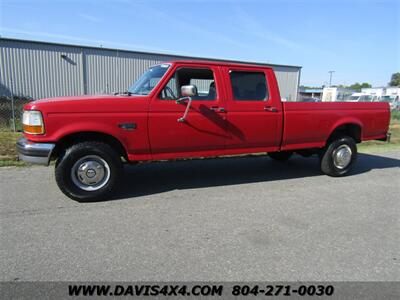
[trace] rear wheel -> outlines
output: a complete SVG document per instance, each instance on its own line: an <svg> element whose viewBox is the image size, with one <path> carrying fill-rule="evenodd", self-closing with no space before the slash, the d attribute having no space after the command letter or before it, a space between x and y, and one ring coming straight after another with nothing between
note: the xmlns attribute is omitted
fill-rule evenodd
<svg viewBox="0 0 400 300"><path fill-rule="evenodd" d="M275 160L281 162L285 162L290 159L290 158L293 154L293 152L291 151L282 151L280 152L274 152L268 153L269 157L270 157Z"/></svg>
<svg viewBox="0 0 400 300"><path fill-rule="evenodd" d="M73 145L67 149L57 162L55 172L56 182L63 193L74 200L83 201L96 201L105 199L114 191L122 170L122 163L116 151L107 144L101 142L89 141Z"/></svg>
<svg viewBox="0 0 400 300"><path fill-rule="evenodd" d="M339 176L343 176L347 174L355 164L357 157L357 147L354 139L348 136L339 136L331 141L327 147L323 150L320 156L320 164L322 172L330 176L338 177Z"/></svg>

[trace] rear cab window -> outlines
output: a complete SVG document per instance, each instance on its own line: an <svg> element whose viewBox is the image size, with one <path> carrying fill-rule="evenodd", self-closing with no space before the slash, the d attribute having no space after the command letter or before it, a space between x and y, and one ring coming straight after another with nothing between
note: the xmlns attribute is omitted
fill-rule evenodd
<svg viewBox="0 0 400 300"><path fill-rule="evenodd" d="M266 77L264 72L260 71L242 71L230 70L229 75L231 83L232 93L233 99L237 101L267 101L269 98L269 93L267 81Z"/></svg>

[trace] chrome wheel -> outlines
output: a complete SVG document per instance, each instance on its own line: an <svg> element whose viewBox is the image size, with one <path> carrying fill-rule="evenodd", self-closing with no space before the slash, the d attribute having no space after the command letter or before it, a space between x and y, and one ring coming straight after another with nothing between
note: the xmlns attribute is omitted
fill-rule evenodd
<svg viewBox="0 0 400 300"><path fill-rule="evenodd" d="M335 167L339 169L344 169L351 163L352 157L352 152L351 148L347 145L341 145L334 151L333 152L333 162Z"/></svg>
<svg viewBox="0 0 400 300"><path fill-rule="evenodd" d="M79 188L86 191L95 191L100 189L106 185L110 178L110 168L108 164L105 160L100 157L96 155L89 155L83 157L76 161L71 170L71 177L74 184Z"/></svg>

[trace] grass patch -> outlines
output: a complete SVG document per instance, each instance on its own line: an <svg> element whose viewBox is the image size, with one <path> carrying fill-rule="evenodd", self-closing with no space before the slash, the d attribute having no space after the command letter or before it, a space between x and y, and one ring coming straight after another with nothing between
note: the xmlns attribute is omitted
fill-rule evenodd
<svg viewBox="0 0 400 300"><path fill-rule="evenodd" d="M15 144L18 139L22 137L22 133L16 132L18 133L11 132L7 129L0 129L0 167L9 166L27 166L31 164L29 164L18 160L18 158ZM358 145L359 152L369 153L376 152L382 152L389 151L400 150L400 112L392 112L391 118L390 131L392 135L390 143L377 141L369 141Z"/></svg>
<svg viewBox="0 0 400 300"><path fill-rule="evenodd" d="M391 120L394 121L399 121L400 123L400 111L392 111L391 114Z"/></svg>
<svg viewBox="0 0 400 300"><path fill-rule="evenodd" d="M15 144L18 139L22 137L22 133L17 132L17 133L7 131L3 130L0 130L0 167L9 166L27 166L28 164L24 162L18 160L18 158Z"/></svg>
<svg viewBox="0 0 400 300"><path fill-rule="evenodd" d="M7 167L12 166L25 167L31 165L22 161L20 161L14 158L6 158L0 157L0 167Z"/></svg>

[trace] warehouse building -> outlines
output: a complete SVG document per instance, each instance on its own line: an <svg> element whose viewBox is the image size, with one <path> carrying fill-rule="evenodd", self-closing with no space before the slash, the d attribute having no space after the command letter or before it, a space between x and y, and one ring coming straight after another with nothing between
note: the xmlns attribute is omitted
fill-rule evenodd
<svg viewBox="0 0 400 300"><path fill-rule="evenodd" d="M36 99L49 97L107 93L126 90L149 66L165 61L176 60L211 60L206 58L183 56L155 53L103 48L23 40L16 39L0 38L0 96L19 95ZM296 101L298 93L301 66L294 66L248 62L253 64L270 66L275 70L282 98L288 101Z"/></svg>

